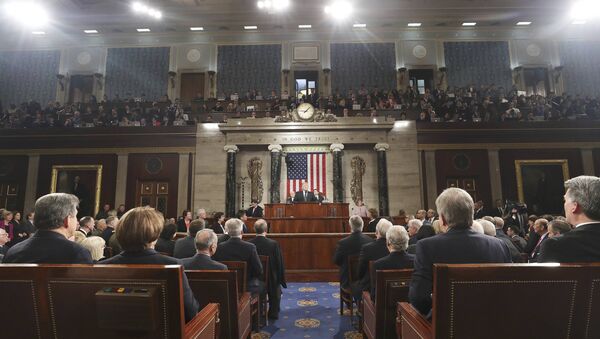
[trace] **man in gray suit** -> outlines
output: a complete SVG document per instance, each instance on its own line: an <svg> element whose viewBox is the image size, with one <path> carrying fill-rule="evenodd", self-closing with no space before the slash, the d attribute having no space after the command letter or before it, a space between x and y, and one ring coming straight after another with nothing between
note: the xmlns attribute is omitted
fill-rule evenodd
<svg viewBox="0 0 600 339"><path fill-rule="evenodd" d="M195 245L197 250L197 254L189 258L181 259L185 270L226 270L227 266L211 259L212 256L216 253L218 245L217 237L213 230L209 229L204 229L199 231L198 231L195 237Z"/></svg>
<svg viewBox="0 0 600 339"><path fill-rule="evenodd" d="M187 236L176 241L175 243L173 256L176 258L188 258L194 256L196 253L195 239L197 232L205 228L205 221L202 219L196 219L191 222L189 227Z"/></svg>

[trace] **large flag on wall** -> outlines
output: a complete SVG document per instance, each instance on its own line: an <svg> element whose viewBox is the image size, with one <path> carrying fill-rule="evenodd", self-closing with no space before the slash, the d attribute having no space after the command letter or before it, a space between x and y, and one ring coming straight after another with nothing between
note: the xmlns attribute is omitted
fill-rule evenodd
<svg viewBox="0 0 600 339"><path fill-rule="evenodd" d="M301 190L303 181L307 182L311 191L316 189L324 195L326 196L326 153L288 153L286 157L287 171L287 193L293 193Z"/></svg>

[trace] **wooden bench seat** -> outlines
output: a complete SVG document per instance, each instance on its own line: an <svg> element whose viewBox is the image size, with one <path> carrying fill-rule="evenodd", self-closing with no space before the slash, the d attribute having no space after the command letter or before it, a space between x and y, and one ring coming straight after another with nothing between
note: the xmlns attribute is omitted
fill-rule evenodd
<svg viewBox="0 0 600 339"><path fill-rule="evenodd" d="M375 293L375 301L372 300L370 292L363 291L363 322L362 329L365 336L370 339L389 338L396 338L396 333L395 328L397 303L401 301L408 301L408 293L409 285L413 270L411 269L404 269L400 270L379 270L374 273L375 279L373 282L376 284Z"/></svg>
<svg viewBox="0 0 600 339"><path fill-rule="evenodd" d="M453 265L437 264L434 267L434 277L432 318L430 322L408 303L401 302L398 306L399 328L404 339L421 338L484 338L488 339L503 338L598 338L600 334L600 325L597 320L600 314L600 264L485 264Z"/></svg>
<svg viewBox="0 0 600 339"><path fill-rule="evenodd" d="M185 272L188 278L189 283L201 307L211 303L218 303L220 306L220 338L226 339L243 338L248 338L251 333L251 323L250 294L246 292L239 293L238 288L238 278L236 270L191 270Z"/></svg>
<svg viewBox="0 0 600 339"><path fill-rule="evenodd" d="M1 338L103 338L215 338L218 333L218 304L209 304L186 325L183 309L182 270L181 266L143 265L57 265L5 264L0 266L0 296L4 307L0 308L0 317L4 320Z"/></svg>

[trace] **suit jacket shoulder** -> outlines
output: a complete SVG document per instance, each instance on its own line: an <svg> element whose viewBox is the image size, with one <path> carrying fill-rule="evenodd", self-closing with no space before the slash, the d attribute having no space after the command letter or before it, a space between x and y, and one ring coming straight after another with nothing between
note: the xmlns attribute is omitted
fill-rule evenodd
<svg viewBox="0 0 600 339"><path fill-rule="evenodd" d="M206 255L202 254L196 254L194 257L186 258L181 260L182 264L186 270L227 270L227 266L223 264L213 260Z"/></svg>
<svg viewBox="0 0 600 339"><path fill-rule="evenodd" d="M538 262L559 262L563 263L570 262L595 262L600 261L600 229L600 223L594 223L580 226L558 237L551 238L544 241L541 246L540 254L538 258Z"/></svg>

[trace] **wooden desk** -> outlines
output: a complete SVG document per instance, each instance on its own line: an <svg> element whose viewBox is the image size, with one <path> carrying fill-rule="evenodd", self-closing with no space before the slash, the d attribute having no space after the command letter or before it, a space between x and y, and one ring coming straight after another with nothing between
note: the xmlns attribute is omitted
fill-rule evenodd
<svg viewBox="0 0 600 339"><path fill-rule="evenodd" d="M342 217L349 218L349 212L348 203L296 203L294 204L265 204L265 211L264 216L267 218L304 217Z"/></svg>
<svg viewBox="0 0 600 339"><path fill-rule="evenodd" d="M286 272L286 278L287 282L308 281L318 282L329 281L339 281L339 268L333 263L332 258L338 241L343 238L349 235L349 233L298 233L296 234L269 234L268 237L278 242L281 248ZM244 234L243 239L248 240L253 238L255 234ZM374 233L365 233L368 235L374 237Z"/></svg>

